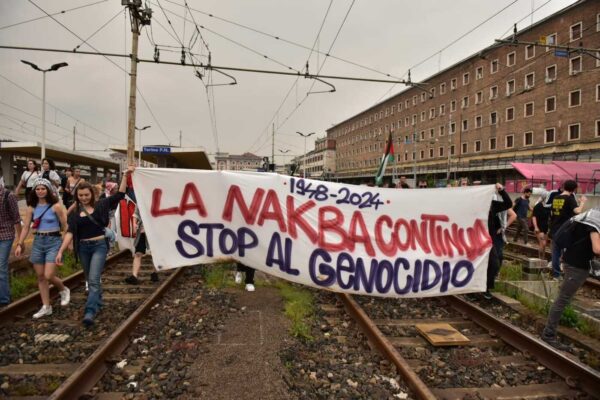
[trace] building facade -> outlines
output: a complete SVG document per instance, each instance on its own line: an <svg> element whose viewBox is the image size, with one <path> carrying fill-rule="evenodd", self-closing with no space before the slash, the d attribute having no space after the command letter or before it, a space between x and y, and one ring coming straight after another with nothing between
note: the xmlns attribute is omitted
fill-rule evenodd
<svg viewBox="0 0 600 400"><path fill-rule="evenodd" d="M315 140L315 149L307 153L305 158L304 155L296 157L293 161L297 166L298 175L304 175L304 163L306 159L306 177L313 179L329 179L335 175L336 167L336 144L335 140L325 137Z"/></svg>
<svg viewBox="0 0 600 400"><path fill-rule="evenodd" d="M237 155L226 153L218 153L215 157L215 170L230 170L234 171L245 170L250 170L255 171L262 167L262 157L249 153L245 153L241 155Z"/></svg>
<svg viewBox="0 0 600 400"><path fill-rule="evenodd" d="M600 0L581 0L517 33L512 44L495 44L428 78L418 87L414 86L328 129L327 137L336 140L336 168L338 180L359 181L373 177L381 159L389 132L392 132L396 156L394 163L388 165L386 177L391 178L392 169L399 174L425 176L441 179L463 176L493 181L514 173L510 162L548 162L554 160L574 160L585 161L600 160L600 52L585 52L556 49L546 46L551 44L600 49ZM521 42L538 42L535 46Z"/></svg>

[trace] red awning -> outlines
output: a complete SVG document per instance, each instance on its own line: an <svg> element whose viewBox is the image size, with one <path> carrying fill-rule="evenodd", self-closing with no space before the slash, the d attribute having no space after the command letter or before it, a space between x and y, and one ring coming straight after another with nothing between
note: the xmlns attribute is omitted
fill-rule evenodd
<svg viewBox="0 0 600 400"><path fill-rule="evenodd" d="M571 179L584 180L589 180L593 178L600 179L600 163L596 162L586 162L564 161L553 161L553 164L560 168L564 171L569 175ZM594 177L594 170L597 171Z"/></svg>
<svg viewBox="0 0 600 400"><path fill-rule="evenodd" d="M546 180L555 182L573 178L564 170L558 166L553 164L518 163L510 163L525 179L541 180L544 181Z"/></svg>

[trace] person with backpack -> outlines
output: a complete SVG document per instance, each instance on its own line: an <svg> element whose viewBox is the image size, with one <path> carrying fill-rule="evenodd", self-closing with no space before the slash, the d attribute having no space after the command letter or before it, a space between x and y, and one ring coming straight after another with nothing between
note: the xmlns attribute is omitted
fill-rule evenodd
<svg viewBox="0 0 600 400"><path fill-rule="evenodd" d="M575 215L581 213L588 198L582 195L579 206L575 197L578 185L576 181L572 180L568 180L563 183L563 190L561 194L554 197L552 201L549 236L553 239L552 250L552 278L556 280L560 279L560 262L562 254L562 249L554 244L554 234L559 230L562 225Z"/></svg>
<svg viewBox="0 0 600 400"><path fill-rule="evenodd" d="M56 274L56 266L55 259L61 243L61 230L66 228L66 212L59 200L55 188L51 182L43 178L39 178L35 181L30 197L24 220L24 225L15 250L15 256L19 257L24 249L24 241L31 228L34 232L34 238L31 250L30 261L33 265L37 276L39 290L43 305L39 311L33 315L34 320L52 314L52 308L50 300L49 286L51 282L59 291L61 299L60 304L65 307L70 301L70 291Z"/></svg>
<svg viewBox="0 0 600 400"><path fill-rule="evenodd" d="M29 197L29 193L31 193L35 180L40 176L38 172L38 167L35 160L28 160L27 165L27 170L23 172L20 180L14 192L18 197L21 188L25 187L25 198L27 203Z"/></svg>
<svg viewBox="0 0 600 400"><path fill-rule="evenodd" d="M0 167L0 197L1 201L0 206L0 307L7 305L11 302L10 283L9 258L11 250L15 237L20 237L21 233L21 218L19 212L17 196L5 188L4 181L2 174L2 170Z"/></svg>
<svg viewBox="0 0 600 400"><path fill-rule="evenodd" d="M528 224L528 212L533 209L531 208L529 199L532 193L532 189L528 187L523 190L523 194L515 200L513 208L517 216L517 226L516 233L514 239L515 243L517 242L522 231L523 233L524 244L527 245L528 241L528 233L529 229Z"/></svg>
<svg viewBox="0 0 600 400"><path fill-rule="evenodd" d="M76 201L75 210L69 215L67 232L56 256L56 264L62 265L64 251L73 240L76 257L81 261L88 286L88 296L85 307L82 323L88 327L94 325L94 320L102 305L102 291L100 278L104 268L109 247L110 236L114 240L114 232L108 228L110 209L123 199L126 191L127 176L133 172L136 167L130 166L122 180L118 192L114 195L104 199L96 200L96 195L91 184L87 182L80 184L76 189L74 194Z"/></svg>
<svg viewBox="0 0 600 400"><path fill-rule="evenodd" d="M549 312L547 321L541 336L544 341L561 350L566 350L566 347L558 342L556 332L562 313L577 291L584 283L593 267L593 260L596 256L600 256L600 209L591 209L566 221L554 235L555 245L564 251L563 260L563 266L565 277L560 287L559 293Z"/></svg>

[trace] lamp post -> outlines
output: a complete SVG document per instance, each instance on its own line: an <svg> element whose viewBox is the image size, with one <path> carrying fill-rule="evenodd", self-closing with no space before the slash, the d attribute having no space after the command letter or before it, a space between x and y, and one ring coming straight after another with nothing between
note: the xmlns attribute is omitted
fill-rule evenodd
<svg viewBox="0 0 600 400"><path fill-rule="evenodd" d="M142 128L135 127L135 131L136 129L138 132L139 153L139 159L138 163L141 168L142 154L142 150L141 133L142 131L147 129L151 127L151 126L147 125L149 126L145 126Z"/></svg>
<svg viewBox="0 0 600 400"><path fill-rule="evenodd" d="M296 132L304 138L304 148L303 173L303 177L305 180L306 176L306 154L307 156L306 142L307 138L316 133L314 132L310 132L312 133L305 134L301 132L298 131Z"/></svg>
<svg viewBox="0 0 600 400"><path fill-rule="evenodd" d="M450 179L451 167L451 132L452 120L452 116L453 115L449 114L448 136L447 161L447 170L446 183L448 184Z"/></svg>
<svg viewBox="0 0 600 400"><path fill-rule="evenodd" d="M61 68L69 65L65 62L63 62L52 65L49 69L41 69L35 64L25 60L21 60L21 62L31 67L35 70L39 71L43 73L43 85L42 108L42 138L41 155L41 159L45 159L46 135L45 117L46 111L46 72L52 71L56 71Z"/></svg>

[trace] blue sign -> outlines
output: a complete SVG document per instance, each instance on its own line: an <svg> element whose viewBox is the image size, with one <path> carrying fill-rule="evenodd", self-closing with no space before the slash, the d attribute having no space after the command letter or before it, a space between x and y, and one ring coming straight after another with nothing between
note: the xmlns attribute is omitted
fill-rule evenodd
<svg viewBox="0 0 600 400"><path fill-rule="evenodd" d="M554 55L557 57L561 57L568 58L568 56L569 52L567 50L563 50L557 49L554 51Z"/></svg>
<svg viewBox="0 0 600 400"><path fill-rule="evenodd" d="M170 154L171 152L171 148L169 147L149 146L143 146L142 152L144 153L153 154Z"/></svg>

